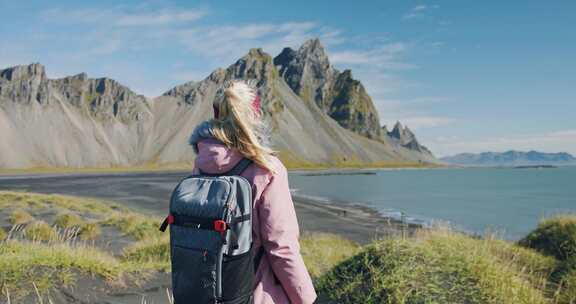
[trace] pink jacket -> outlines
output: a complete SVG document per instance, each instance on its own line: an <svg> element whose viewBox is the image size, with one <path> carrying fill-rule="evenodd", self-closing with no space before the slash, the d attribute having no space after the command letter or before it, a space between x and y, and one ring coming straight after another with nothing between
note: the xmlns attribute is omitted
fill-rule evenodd
<svg viewBox="0 0 576 304"><path fill-rule="evenodd" d="M316 294L300 253L299 240L299 228L293 203L289 189L287 171L279 159L274 158L273 163L275 173L271 174L266 170L254 164L250 165L241 175L251 181L254 201L253 210L254 217L253 226L254 245L256 249L263 245L265 252L256 274L256 283L254 292L255 304L282 303L313 303L316 298ZM195 161L195 170L199 169L208 173L218 173L230 170L242 157L238 151L229 149L221 143L213 139L203 139L197 142L198 154Z"/></svg>

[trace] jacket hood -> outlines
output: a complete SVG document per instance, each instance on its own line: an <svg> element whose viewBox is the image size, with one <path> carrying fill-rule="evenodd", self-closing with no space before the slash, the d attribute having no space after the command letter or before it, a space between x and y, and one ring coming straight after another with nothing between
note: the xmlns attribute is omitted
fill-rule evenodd
<svg viewBox="0 0 576 304"><path fill-rule="evenodd" d="M217 174L225 172L233 168L243 157L237 150L228 148L227 146L215 138L214 137L211 131L209 121L204 121L196 127L189 139L189 143L196 154L195 163L195 168L199 169L204 172L212 174Z"/></svg>

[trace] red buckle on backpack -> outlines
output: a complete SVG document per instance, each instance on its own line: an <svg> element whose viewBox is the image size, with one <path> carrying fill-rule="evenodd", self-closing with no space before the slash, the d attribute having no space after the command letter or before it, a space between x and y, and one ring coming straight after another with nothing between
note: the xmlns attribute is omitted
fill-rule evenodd
<svg viewBox="0 0 576 304"><path fill-rule="evenodd" d="M170 214L166 217L168 218L166 219L168 224L170 224L170 225L174 223L174 215Z"/></svg>
<svg viewBox="0 0 576 304"><path fill-rule="evenodd" d="M214 228L214 230L219 232L222 233L226 231L227 227L226 222L223 220L216 220L213 222Z"/></svg>

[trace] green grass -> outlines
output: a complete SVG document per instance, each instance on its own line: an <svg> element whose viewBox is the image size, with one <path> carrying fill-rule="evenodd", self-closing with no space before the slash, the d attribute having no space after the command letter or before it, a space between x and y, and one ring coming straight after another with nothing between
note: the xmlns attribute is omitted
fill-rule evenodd
<svg viewBox="0 0 576 304"><path fill-rule="evenodd" d="M517 250L513 245L487 239L479 240L455 233L439 231L409 239L396 238L380 241L366 247L357 255L340 264L320 278L318 285L320 292L341 303L532 303L550 303L545 296L546 278L541 274L550 272L554 264L553 260L529 251Z"/></svg>
<svg viewBox="0 0 576 304"><path fill-rule="evenodd" d="M85 223L80 226L79 235L82 240L95 240L97 237L101 235L101 230L99 224L95 223Z"/></svg>
<svg viewBox="0 0 576 304"><path fill-rule="evenodd" d="M80 226L86 223L84 221L79 215L72 213L65 213L60 215L55 219L54 225L59 228L64 229Z"/></svg>
<svg viewBox="0 0 576 304"><path fill-rule="evenodd" d="M533 249L549 256L554 257L559 261L557 265L550 277L550 281L558 285L555 294L555 299L561 304L572 304L576 303L576 215L572 214L565 214L543 219L539 224L537 228L532 231L518 243L527 248Z"/></svg>
<svg viewBox="0 0 576 304"><path fill-rule="evenodd" d="M531 232L519 242L522 245L529 248L535 249L545 254L555 257L560 260L567 260L568 258L576 256L576 215L558 215L541 221L536 229Z"/></svg>
<svg viewBox="0 0 576 304"><path fill-rule="evenodd" d="M158 237L163 234L158 229L161 223L161 219L134 213L116 213L108 217L104 224L114 226L120 229L125 234L133 237L138 240L141 240L145 238Z"/></svg>
<svg viewBox="0 0 576 304"><path fill-rule="evenodd" d="M32 283L34 283L42 293L48 291L56 285L63 286L71 286L75 281L74 271L101 276L106 280L117 280L126 270L119 261L107 253L93 247L81 245L75 246L68 243L55 243L25 242L14 240L8 240L0 246L0 280L3 284L5 289L9 290L13 299L17 299L28 294L32 291Z"/></svg>
<svg viewBox="0 0 576 304"><path fill-rule="evenodd" d="M314 170L321 169L372 168L429 168L444 167L440 164L423 163L406 161L394 161L366 162L360 161L353 157L348 157L349 160L344 160L344 156L333 157L332 161L325 163L310 162L294 155L287 151L279 151L279 157L287 168L291 170L301 169ZM33 174L56 173L107 173L130 172L180 171L191 171L193 166L193 162L182 162L161 164L152 161L139 165L127 167L122 166L112 167L83 167L79 168L65 167L37 167L17 169L0 169L0 174Z"/></svg>
<svg viewBox="0 0 576 304"><path fill-rule="evenodd" d="M363 247L336 235L315 233L303 235L301 239L301 253L320 294L341 303L476 303L480 304L501 303L538 303L561 304L576 303L576 260L564 244L573 236L571 228L573 218L564 216L546 220L531 234L531 242L521 246L491 237L475 238L442 229L418 232L414 237L381 240ZM76 197L0 191L0 216L12 217L18 211L18 218L27 218L23 226L0 244L0 281L2 296L8 291L14 303L34 290L32 282L43 295L61 286L73 286L80 275L84 274L111 284L149 278L150 273L170 271L170 254L168 233L163 234L158 231L159 218L138 213L114 203ZM134 240L124 248L121 255L114 255L94 245L101 236L101 228L105 225ZM34 216L40 220L40 214L60 214L51 222L33 220ZM549 249L540 244L557 244L563 244ZM0 228L0 240L6 238L6 232ZM76 231L71 238L65 235L69 230ZM561 251L567 259L555 259ZM557 227L552 230L544 227Z"/></svg>
<svg viewBox="0 0 576 304"><path fill-rule="evenodd" d="M169 239L167 235L162 237L145 239L133 244L125 249L123 255L123 261L136 264L146 269L158 269L166 271L170 271L170 252Z"/></svg>
<svg viewBox="0 0 576 304"><path fill-rule="evenodd" d="M318 278L337 264L350 257L356 254L360 249L359 245L347 239L341 237L337 235L321 233L310 233L305 235L300 239L301 253L310 274L313 278Z"/></svg>
<svg viewBox="0 0 576 304"><path fill-rule="evenodd" d="M26 226L24 233L25 238L32 241L48 241L57 240L58 234L54 229L54 228L47 223L43 221L36 221Z"/></svg>
<svg viewBox="0 0 576 304"><path fill-rule="evenodd" d="M563 304L572 304L576 303L576 270L573 270L562 277L560 281L559 286L557 293L558 303Z"/></svg>
<svg viewBox="0 0 576 304"><path fill-rule="evenodd" d="M3 241L7 238L7 234L5 230L1 227L0 228L0 242Z"/></svg>
<svg viewBox="0 0 576 304"><path fill-rule="evenodd" d="M148 239L152 236L158 235L156 223L158 219L146 216L129 210L114 203L68 196L25 193L0 191L0 217L3 210L14 210L9 217L18 218L14 223L28 222L32 217L30 213L59 213L52 223L41 221L32 221L25 225L23 229L0 245L0 281L2 296L9 292L11 299L15 302L34 291L32 283L44 294L59 286L73 286L78 274L87 274L99 277L108 282L122 282L127 278L145 278L150 271L166 270L165 265L151 263L143 266L133 260L114 256L102 249L81 241L96 240L101 234L100 225L107 223L117 226L120 233L124 233L137 239Z"/></svg>
<svg viewBox="0 0 576 304"><path fill-rule="evenodd" d="M289 151L282 150L278 152L278 156L286 167L291 170L308 170L331 169L360 169L365 168L382 169L413 168L433 168L444 167L440 164L412 162L406 161L392 161L370 162L366 162L353 155L351 156L345 157L341 155L333 155L328 163L316 163L305 160L295 155Z"/></svg>

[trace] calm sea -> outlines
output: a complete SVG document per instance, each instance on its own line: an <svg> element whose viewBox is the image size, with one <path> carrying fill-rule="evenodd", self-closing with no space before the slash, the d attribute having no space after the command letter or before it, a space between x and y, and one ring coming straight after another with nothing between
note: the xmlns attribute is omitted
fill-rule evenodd
<svg viewBox="0 0 576 304"><path fill-rule="evenodd" d="M506 239L519 239L536 226L539 220L543 217L563 212L576 212L576 167L563 167L550 169L475 168L453 169L425 169L375 170L373 175L310 175L305 172L296 172L290 173L291 188L298 194L323 199L362 204L376 209L385 215L398 218L403 217L411 222L420 222L426 224L436 221L448 222L457 229L470 232L481 233L489 231L496 232Z"/></svg>

